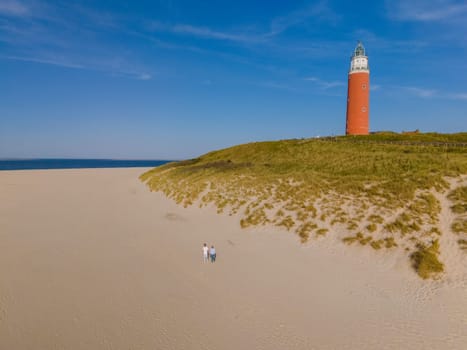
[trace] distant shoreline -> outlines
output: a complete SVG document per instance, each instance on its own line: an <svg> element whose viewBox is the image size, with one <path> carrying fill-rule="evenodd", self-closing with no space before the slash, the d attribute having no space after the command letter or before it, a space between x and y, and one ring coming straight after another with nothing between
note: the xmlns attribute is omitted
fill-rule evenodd
<svg viewBox="0 0 467 350"><path fill-rule="evenodd" d="M111 159L76 159L70 158L66 159L56 158L49 158L47 159L8 159L0 160L0 171L15 170L41 170L64 169L86 169L107 168L111 168L156 167L171 162L171 160L133 160Z"/></svg>

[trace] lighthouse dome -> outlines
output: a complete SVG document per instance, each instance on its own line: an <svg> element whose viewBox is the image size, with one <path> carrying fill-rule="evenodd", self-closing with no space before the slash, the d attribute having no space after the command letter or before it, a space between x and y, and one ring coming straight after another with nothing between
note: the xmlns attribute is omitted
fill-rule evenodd
<svg viewBox="0 0 467 350"><path fill-rule="evenodd" d="M362 72L368 72L369 74L369 69L368 58L366 55L365 49L360 40L357 45L351 58L350 70L349 73Z"/></svg>
<svg viewBox="0 0 467 350"><path fill-rule="evenodd" d="M354 56L366 56L365 51L365 49L361 41L359 41L356 47L354 52Z"/></svg>

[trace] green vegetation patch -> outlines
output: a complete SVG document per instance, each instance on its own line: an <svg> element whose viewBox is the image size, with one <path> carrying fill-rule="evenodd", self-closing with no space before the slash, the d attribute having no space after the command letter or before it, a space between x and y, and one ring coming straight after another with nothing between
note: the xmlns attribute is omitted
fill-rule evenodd
<svg viewBox="0 0 467 350"><path fill-rule="evenodd" d="M444 271L444 267L443 263L439 261L438 257L439 253L439 242L440 241L436 240L429 246L419 243L417 246L417 250L411 254L412 265L420 277L424 279L430 278L435 276Z"/></svg>
<svg viewBox="0 0 467 350"><path fill-rule="evenodd" d="M385 224L384 229L391 233L398 233L402 236L409 234L420 232L424 228L425 234L431 234L439 232L437 228L438 218L441 208L439 203L432 193L418 193L413 200L408 202L409 204L405 206L404 211L394 220Z"/></svg>
<svg viewBox="0 0 467 350"><path fill-rule="evenodd" d="M451 228L454 233L458 234L467 233L467 186L463 186L455 189L448 194L448 198L453 204L451 207L452 212L456 215L456 217L452 224Z"/></svg>
<svg viewBox="0 0 467 350"><path fill-rule="evenodd" d="M382 224L384 221L383 217L382 217L379 215L373 215L375 214L368 216L368 221L374 224Z"/></svg>
<svg viewBox="0 0 467 350"><path fill-rule="evenodd" d="M378 250L384 247L388 249L398 246L393 237L389 237L377 240L374 240L372 236L363 236L363 234L359 232L354 236L349 236L342 239L343 242L349 245L355 243L353 242L358 242L362 245L366 245L369 243L373 249Z"/></svg>
<svg viewBox="0 0 467 350"><path fill-rule="evenodd" d="M466 233L467 233L467 218L461 218L454 220L451 227L452 231L457 234Z"/></svg>
<svg viewBox="0 0 467 350"><path fill-rule="evenodd" d="M377 142L389 142L412 143L424 143L436 145L443 147L449 148L452 143L466 143L467 137L467 133L444 134L434 133L421 133L417 132L407 133L397 133L389 131L384 132L380 132L369 135L357 136L336 137L335 140L346 140L350 139L356 141L366 142L370 141ZM447 143L447 145L443 144Z"/></svg>
<svg viewBox="0 0 467 350"><path fill-rule="evenodd" d="M311 222L307 222L298 227L297 232L300 237L302 242L306 242L309 238L312 231L316 229L318 227L315 223Z"/></svg>
<svg viewBox="0 0 467 350"><path fill-rule="evenodd" d="M372 241L370 244L373 249L378 250L382 248L384 243L384 240L379 240L375 241Z"/></svg>
<svg viewBox="0 0 467 350"><path fill-rule="evenodd" d="M321 236L325 236L328 232L329 230L326 228L321 228L316 231L316 235Z"/></svg>
<svg viewBox="0 0 467 350"><path fill-rule="evenodd" d="M393 237L389 237L384 239L384 244L386 248L390 248L397 247L398 245L395 241Z"/></svg>
<svg viewBox="0 0 467 350"><path fill-rule="evenodd" d="M448 194L448 199L454 203L457 204L467 205L467 186L462 186L455 189ZM466 212L465 210L462 212Z"/></svg>

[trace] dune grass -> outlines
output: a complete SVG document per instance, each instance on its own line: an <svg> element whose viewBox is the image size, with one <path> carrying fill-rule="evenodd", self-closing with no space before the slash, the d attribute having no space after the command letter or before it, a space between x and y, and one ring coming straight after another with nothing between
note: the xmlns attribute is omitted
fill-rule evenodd
<svg viewBox="0 0 467 350"><path fill-rule="evenodd" d="M465 239L459 239L458 242L458 244L461 250L465 251L467 254L467 240Z"/></svg>
<svg viewBox="0 0 467 350"><path fill-rule="evenodd" d="M436 134L403 135L391 133L375 135L326 139L301 139L250 143L208 153L195 159L167 164L148 171L139 177L154 191L161 191L181 205L188 206L197 203L200 207L213 203L220 212L241 215L240 223L243 228L261 225L275 225L297 233L303 243L314 237L327 234L326 227L340 226L352 233L366 232L376 237L364 242L376 249L394 247L403 236L417 235L423 237L413 242L427 242L436 238L439 210L439 203L431 193L433 189L443 191L448 185L444 178L467 174L467 147L455 146L456 142L467 142L467 133L446 135ZM426 142L419 144L402 144L401 142ZM437 142L450 142L440 148ZM383 239L389 237L394 244L389 244Z"/></svg>
<svg viewBox="0 0 467 350"><path fill-rule="evenodd" d="M456 215L456 217L452 224L451 228L454 233L459 234L467 234L467 186L462 186L464 187L459 187L448 194L448 198L453 204L451 207L452 212Z"/></svg>
<svg viewBox="0 0 467 350"><path fill-rule="evenodd" d="M440 262L438 258L439 252L439 241L435 240L431 245L418 244L416 251L411 254L411 258L413 266L416 271L421 278L426 279L435 276L444 271L444 265Z"/></svg>

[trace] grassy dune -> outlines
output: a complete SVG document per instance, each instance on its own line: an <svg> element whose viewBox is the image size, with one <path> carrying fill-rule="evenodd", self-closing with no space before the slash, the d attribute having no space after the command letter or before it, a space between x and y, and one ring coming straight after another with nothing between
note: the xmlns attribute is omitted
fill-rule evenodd
<svg viewBox="0 0 467 350"><path fill-rule="evenodd" d="M446 192L449 188L447 178L455 178L467 174L467 148L458 143L467 143L467 133L446 135L436 134L424 134L404 135L392 133L384 133L368 136L291 140L251 143L209 153L195 159L167 164L147 172L140 177L154 191L161 191L181 205L188 206L194 204L203 206L214 203L219 213L240 214L240 223L242 227L262 225L275 225L297 233L303 242L335 232L346 232L341 238L346 244L365 245L374 249L392 249L403 248L416 257L416 266L426 267L422 260L428 254L415 254L423 247L432 247L442 233L438 224L440 205L432 192ZM459 212L452 230L466 233L465 202L466 191L461 189L450 193L454 212ZM437 255L438 249L430 249L430 260ZM424 271L424 276L430 275Z"/></svg>
<svg viewBox="0 0 467 350"><path fill-rule="evenodd" d="M455 217L452 223L451 228L452 232L459 236L457 242L460 249L467 253L467 186L461 186L451 191L448 195L448 199L452 202L451 210Z"/></svg>

